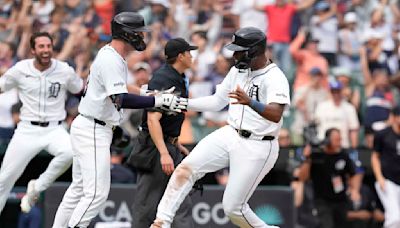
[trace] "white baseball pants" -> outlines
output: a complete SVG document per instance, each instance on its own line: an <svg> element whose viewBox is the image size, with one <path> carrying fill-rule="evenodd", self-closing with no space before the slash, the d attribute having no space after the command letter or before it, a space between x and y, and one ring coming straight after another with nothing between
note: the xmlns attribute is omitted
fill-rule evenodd
<svg viewBox="0 0 400 228"><path fill-rule="evenodd" d="M264 177L273 167L278 157L279 146L276 139L271 141L251 140L240 137L236 131L230 126L226 126L217 130L204 138L182 162L179 166L188 167L190 175L189 178L182 180L176 172L173 173L163 197L158 206L157 218L163 221L162 228L169 228L173 220L176 211L185 197L190 191L195 181L210 172L214 172L225 167L230 167L229 179L222 200L224 211L234 224L244 228L250 227L261 228L265 228L270 227L263 222L250 208L247 202L260 182Z"/></svg>
<svg viewBox="0 0 400 228"><path fill-rule="evenodd" d="M398 185L389 180L385 180L385 191L382 191L382 190L377 182L375 183L375 187L377 191L379 198L380 199L385 210L385 214L384 228L400 228L400 185Z"/></svg>
<svg viewBox="0 0 400 228"><path fill-rule="evenodd" d="M68 132L57 122L52 123L47 127L34 126L29 121L21 121L18 126L7 148L0 170L0 214L3 209L7 200L9 194L16 181L21 175L30 161L42 150L45 150L52 155L55 156L51 161L45 171L40 175L35 184L35 190L40 192L46 189L63 173L68 169L72 161L72 151L70 139Z"/></svg>
<svg viewBox="0 0 400 228"><path fill-rule="evenodd" d="M108 196L110 188L110 147L113 133L111 127L99 125L92 120L80 115L73 121L70 133L73 151L72 183L67 190L57 211L53 225L53 228L78 227L87 227L92 219L97 215L104 204Z"/></svg>

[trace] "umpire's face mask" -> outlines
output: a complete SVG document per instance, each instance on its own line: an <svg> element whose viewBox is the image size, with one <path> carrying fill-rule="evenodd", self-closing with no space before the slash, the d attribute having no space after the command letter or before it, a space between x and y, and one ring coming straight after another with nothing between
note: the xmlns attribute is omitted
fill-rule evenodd
<svg viewBox="0 0 400 228"><path fill-rule="evenodd" d="M238 69L241 70L242 70L250 68L251 59L248 55L248 51L235 51L233 55L235 62L234 66Z"/></svg>

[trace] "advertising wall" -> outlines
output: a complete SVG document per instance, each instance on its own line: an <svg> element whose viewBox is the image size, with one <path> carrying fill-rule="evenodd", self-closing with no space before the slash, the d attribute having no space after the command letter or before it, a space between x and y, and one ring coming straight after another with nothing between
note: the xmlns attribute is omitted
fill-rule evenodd
<svg viewBox="0 0 400 228"><path fill-rule="evenodd" d="M294 221L295 213L293 203L293 193L291 189L287 187L266 187L262 186L256 190L249 202L250 206L257 215L270 225L277 225L283 228L290 228L294 227ZM192 195L193 204L192 215L195 223L195 227L203 228L228 228L235 227L224 214L222 205L223 187L219 186L204 186L204 191L201 197L199 190ZM105 206L93 222L92 227L99 222L125 221L129 223L132 219L132 210L131 206L134 201L135 197L141 197L135 195L135 185L112 185L109 197ZM63 183L57 183L45 191L44 209L45 211L45 227L50 228L52 224L57 208L68 185Z"/></svg>

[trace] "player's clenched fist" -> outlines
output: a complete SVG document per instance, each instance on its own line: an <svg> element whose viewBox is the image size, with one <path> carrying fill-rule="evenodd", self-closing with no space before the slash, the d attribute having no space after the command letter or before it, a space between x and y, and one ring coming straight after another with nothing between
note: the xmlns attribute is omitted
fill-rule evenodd
<svg viewBox="0 0 400 228"><path fill-rule="evenodd" d="M155 107L158 107L164 110L169 111L177 112L179 113L186 110L187 108L188 103L188 99L186 98L180 97L174 94L157 94L155 97Z"/></svg>

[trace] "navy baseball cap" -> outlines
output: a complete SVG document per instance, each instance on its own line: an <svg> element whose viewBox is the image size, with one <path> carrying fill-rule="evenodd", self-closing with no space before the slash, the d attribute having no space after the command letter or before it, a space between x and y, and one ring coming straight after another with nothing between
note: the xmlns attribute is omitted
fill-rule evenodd
<svg viewBox="0 0 400 228"><path fill-rule="evenodd" d="M329 82L329 86L331 90L341 90L343 87L342 83L339 81L334 80Z"/></svg>
<svg viewBox="0 0 400 228"><path fill-rule="evenodd" d="M175 57L184 52L198 49L198 47L196 46L192 46L182 38L177 38L169 40L165 46L165 53L166 59L170 59Z"/></svg>

